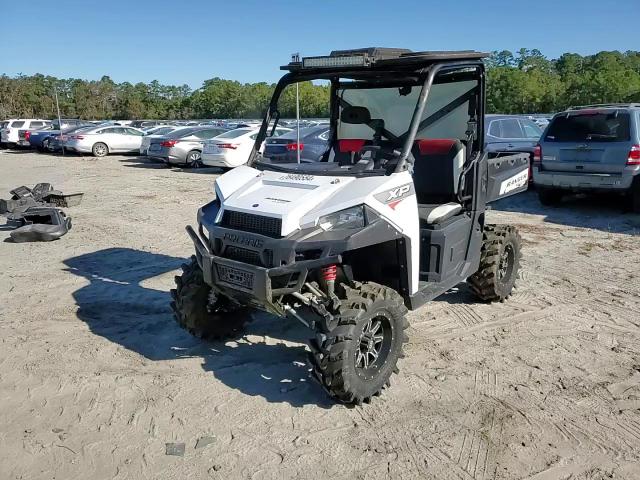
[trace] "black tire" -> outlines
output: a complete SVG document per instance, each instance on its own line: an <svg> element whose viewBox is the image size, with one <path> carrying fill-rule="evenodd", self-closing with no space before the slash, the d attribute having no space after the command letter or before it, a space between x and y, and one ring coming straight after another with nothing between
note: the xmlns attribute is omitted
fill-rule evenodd
<svg viewBox="0 0 640 480"><path fill-rule="evenodd" d="M550 188L546 188L540 187L538 190L538 196L541 204L547 206L557 206L561 201L564 194L562 190Z"/></svg>
<svg viewBox="0 0 640 480"><path fill-rule="evenodd" d="M196 337L211 340L237 337L242 331L244 326L250 319L251 309L232 305L230 301L223 297L219 297L213 306L209 305L211 292L211 287L204 282L202 272L195 258L191 257L190 262L182 265L183 272L181 276L176 276L175 280L177 287L171 290L172 299L171 306L174 312L174 316L179 325Z"/></svg>
<svg viewBox="0 0 640 480"><path fill-rule="evenodd" d="M397 359L404 357L403 345L407 340L405 329L409 326L405 316L407 309L401 296L393 289L371 282L356 284L355 288L345 287L345 295L340 308L337 326L327 334L320 333L309 344L311 352L309 358L315 377L331 397L343 403L356 404L369 403L373 396L379 396L384 388L390 385L390 375L398 372ZM378 349L377 356L373 358L373 352L369 352L373 342L373 349ZM376 342L377 332L382 332L381 339ZM375 360L369 365L369 359Z"/></svg>
<svg viewBox="0 0 640 480"><path fill-rule="evenodd" d="M473 292L483 301L503 301L511 294L518 276L521 257L521 239L516 227L504 225L487 225L484 230L480 264L478 271L466 280Z"/></svg>
<svg viewBox="0 0 640 480"><path fill-rule="evenodd" d="M98 142L93 145L92 149L92 153L94 157L103 157L107 155L108 155L109 151L108 147L105 143L101 142Z"/></svg>
<svg viewBox="0 0 640 480"><path fill-rule="evenodd" d="M193 150L189 152L188 153L186 157L186 166L190 168L199 168L201 165L201 152L197 150Z"/></svg>
<svg viewBox="0 0 640 480"><path fill-rule="evenodd" d="M630 204L631 212L636 213L640 213L640 175L635 177L631 189L630 196L631 206Z"/></svg>

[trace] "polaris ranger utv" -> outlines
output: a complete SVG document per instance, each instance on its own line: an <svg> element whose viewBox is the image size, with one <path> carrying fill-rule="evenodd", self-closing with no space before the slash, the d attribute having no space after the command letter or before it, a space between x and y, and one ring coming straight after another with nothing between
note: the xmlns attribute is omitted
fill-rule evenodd
<svg viewBox="0 0 640 480"><path fill-rule="evenodd" d="M514 226L485 224L486 203L527 189L528 157L524 154L489 159L483 148L485 89L484 54L471 51L449 52L415 52L399 49L373 48L332 52L329 56L304 58L281 68L288 71L277 85L248 162L219 177L215 185L216 199L198 210L198 229L186 228L195 246L195 256L176 280L172 304L178 324L201 338L221 338L238 333L255 308L301 321L313 331L309 358L316 378L331 396L344 403L361 404L382 393L403 354L407 310L418 308L465 280L482 301L504 301L513 289L520 262L520 238ZM279 121L279 100L286 86L313 79L330 83L330 142L319 163L276 164L261 156L260 147Z"/></svg>

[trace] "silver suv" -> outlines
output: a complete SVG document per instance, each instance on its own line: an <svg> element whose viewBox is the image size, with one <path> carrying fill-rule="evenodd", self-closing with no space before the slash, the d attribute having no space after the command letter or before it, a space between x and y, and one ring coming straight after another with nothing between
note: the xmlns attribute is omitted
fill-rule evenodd
<svg viewBox="0 0 640 480"><path fill-rule="evenodd" d="M576 107L555 115L545 130L534 153L533 170L533 180L538 190L541 203L545 205L557 204L566 192L611 191L619 192L628 196L631 210L640 214L640 104L605 104Z"/></svg>

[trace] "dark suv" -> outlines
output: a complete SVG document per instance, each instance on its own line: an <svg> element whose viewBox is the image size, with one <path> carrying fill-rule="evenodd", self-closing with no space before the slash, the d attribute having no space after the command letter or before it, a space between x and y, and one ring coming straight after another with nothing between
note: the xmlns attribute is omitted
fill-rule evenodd
<svg viewBox="0 0 640 480"><path fill-rule="evenodd" d="M630 206L633 211L640 213L640 104L606 104L580 107L575 107L554 116L544 133L534 155L533 173L534 183L538 189L541 202L546 205L558 203L566 192L598 192L613 191L627 195L630 200Z"/></svg>

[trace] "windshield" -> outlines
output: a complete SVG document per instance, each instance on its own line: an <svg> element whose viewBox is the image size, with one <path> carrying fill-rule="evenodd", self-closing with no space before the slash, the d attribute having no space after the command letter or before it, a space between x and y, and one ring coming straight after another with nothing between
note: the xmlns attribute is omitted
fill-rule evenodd
<svg viewBox="0 0 640 480"><path fill-rule="evenodd" d="M237 138L253 131L253 129L234 129L236 130L231 130L221 134L216 137L218 139L230 139Z"/></svg>
<svg viewBox="0 0 640 480"><path fill-rule="evenodd" d="M412 121L420 99L425 76L417 76L412 79L406 75L390 75L390 78L354 79L347 78L333 79L334 88L326 90L325 105L319 105L317 96L306 96L302 93L309 90L300 83L300 105L301 117L306 112L312 112L315 119L330 113L332 119L330 132L326 137L326 150L311 161L303 160L304 150L298 155L300 164L291 157L267 160L260 152L264 145L256 145L257 152L254 160L259 163L259 168L320 174L325 171L329 174L387 175L394 172L405 153L412 162L413 145L406 143L411 134ZM421 117L417 119L415 140L437 139L468 140L468 131L477 124L477 102L469 103L478 96L480 82L476 70L466 71L454 77L451 70L441 74L431 88ZM272 109L272 115L287 117L291 109L295 114L295 84L289 84L278 98L277 110ZM472 114L475 120L470 128ZM334 109L334 113L329 111L330 104ZM295 130L288 137L296 136Z"/></svg>
<svg viewBox="0 0 640 480"><path fill-rule="evenodd" d="M596 142L619 141L630 141L630 125L628 113L620 113L615 111L610 113L603 112L595 113L583 113L558 116L552 121L545 138L546 141L566 142Z"/></svg>

